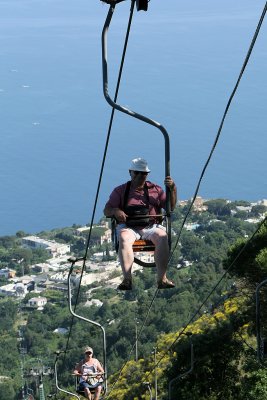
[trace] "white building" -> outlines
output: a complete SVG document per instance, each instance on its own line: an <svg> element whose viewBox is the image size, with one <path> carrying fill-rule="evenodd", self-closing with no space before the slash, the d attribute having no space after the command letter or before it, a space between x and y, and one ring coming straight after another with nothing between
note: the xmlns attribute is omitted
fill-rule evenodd
<svg viewBox="0 0 267 400"><path fill-rule="evenodd" d="M90 306L88 307L92 306L101 307L103 305L103 301L102 303L99 299L92 299L88 301L85 304L85 306Z"/></svg>
<svg viewBox="0 0 267 400"><path fill-rule="evenodd" d="M47 303L47 299L44 297L40 297L40 296L38 297L34 297L29 300L27 304L30 308L31 307L39 309L43 309L43 308Z"/></svg>
<svg viewBox="0 0 267 400"><path fill-rule="evenodd" d="M50 268L50 264L48 263L38 263L33 265L32 264L31 269L37 272L43 273L47 273L48 272Z"/></svg>
<svg viewBox="0 0 267 400"><path fill-rule="evenodd" d="M16 295L15 284L13 283L5 285L4 285L0 287L0 294L4 296L13 296L15 297Z"/></svg>
<svg viewBox="0 0 267 400"><path fill-rule="evenodd" d="M50 276L50 280L54 282L61 283L66 283L67 285L68 275L68 271L64 271L62 272L57 272L57 273Z"/></svg>
<svg viewBox="0 0 267 400"><path fill-rule="evenodd" d="M112 239L112 233L111 229L107 229L104 233L100 238L100 243L101 245L105 243L111 243Z"/></svg>
<svg viewBox="0 0 267 400"><path fill-rule="evenodd" d="M10 278L14 278L16 274L16 272L15 271L8 268L3 268L5 269L0 269L0 277L5 277L6 279Z"/></svg>
<svg viewBox="0 0 267 400"><path fill-rule="evenodd" d="M29 236L22 238L22 243L23 247L28 247L32 249L42 248L47 250L52 257L57 257L66 254L70 252L70 245L66 244L57 243L57 242L40 238L36 236Z"/></svg>
<svg viewBox="0 0 267 400"><path fill-rule="evenodd" d="M68 333L68 329L67 328L63 328L59 327L60 328L56 328L53 332L54 333L61 334L63 335Z"/></svg>
<svg viewBox="0 0 267 400"><path fill-rule="evenodd" d="M89 231L90 229L90 227L86 226L85 226L75 229L75 234L79 236L80 236L84 233Z"/></svg>
<svg viewBox="0 0 267 400"><path fill-rule="evenodd" d="M3 296L7 296L24 298L27 293L28 293L27 288L28 287L22 284L24 283L11 283L7 285L5 285L0 287L0 294Z"/></svg>
<svg viewBox="0 0 267 400"><path fill-rule="evenodd" d="M112 239L112 234L111 229L108 228L108 222L105 223L101 225L92 226L94 227L92 228L98 228L96 227L102 228L106 228L106 229L102 236L100 236L100 243L101 245L105 243L111 243ZM80 236L84 233L89 232L90 228L91 227L85 226L78 228L75 230L75 234L79 236Z"/></svg>

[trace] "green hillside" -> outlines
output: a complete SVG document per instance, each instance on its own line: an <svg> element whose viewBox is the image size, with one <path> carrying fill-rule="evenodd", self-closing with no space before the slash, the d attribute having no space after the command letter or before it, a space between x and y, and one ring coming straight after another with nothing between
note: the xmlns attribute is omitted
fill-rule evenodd
<svg viewBox="0 0 267 400"><path fill-rule="evenodd" d="M253 206L248 210L243 202L228 202L224 200L211 200L203 204L204 208L192 212L179 240L171 261L169 274L176 284L176 289L159 292L154 300L156 276L153 270L137 270L134 274L134 289L128 293L120 293L108 287L108 280L81 287L77 300L77 288L73 290L73 305L77 302L76 312L103 325L106 330L110 399L122 400L149 399L150 395L145 382L151 382L154 398L155 365L158 379L158 400L169 399L168 389L170 381L190 369L190 340L194 347L194 370L189 374L174 381L171 387L171 399L196 399L200 400L231 399L247 399L266 398L265 387L266 374L263 366L258 363L256 355L255 322L255 303L254 296L256 285L266 277L267 259L267 228L265 223L234 263L235 258L256 229L258 223L245 221L251 218L260 219L265 211L262 207L258 209ZM101 337L99 329L72 318L68 309L66 292L46 288L41 293L48 301L42 311L29 309L27 301L35 295L31 292L22 300L2 297L0 301L0 334L1 348L6 349L0 361L0 399L11 400L22 398L23 390L38 394L37 380L30 371L39 369L46 371L54 367L55 350L69 350L59 358L59 383L62 388L73 391L74 387L71 372L76 362L81 359L84 346L88 344L94 348L95 356L103 362ZM22 236L20 232L14 237L0 237L1 268L11 265L19 272L23 262L23 267L30 275L33 259L44 262L45 252L26 253L19 244ZM40 237L60 238L61 242L70 244L73 254L81 254L81 247L77 247L78 239L71 228L40 233ZM177 240L177 235L187 209L186 205L175 210L173 225L173 245ZM46 395L55 393L55 380L51 373L46 373L43 378ZM86 305L89 289L94 289L93 298L101 301L102 305ZM97 241L90 248L90 254L102 249ZM18 264L15 260L20 259L22 250L25 254L24 261ZM66 328L66 334L53 332L59 328ZM68 395L58 393L56 398L67 399ZM111 274L119 275L119 269ZM263 289L262 295L263 301L266 297ZM246 211L238 209L244 206ZM156 347L156 356L152 351ZM1 285L7 283L2 279ZM136 337L138 345L135 350Z"/></svg>

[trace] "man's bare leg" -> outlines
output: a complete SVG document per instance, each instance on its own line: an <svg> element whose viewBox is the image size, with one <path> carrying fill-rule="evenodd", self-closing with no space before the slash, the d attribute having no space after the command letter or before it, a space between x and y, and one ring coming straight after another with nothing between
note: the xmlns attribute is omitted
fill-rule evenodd
<svg viewBox="0 0 267 400"><path fill-rule="evenodd" d="M130 230L126 229L122 229L120 232L119 241L119 253L118 251L121 266L123 274L125 279L131 279L131 271L134 260L134 256L132 248L132 246L136 238L134 233Z"/></svg>
<svg viewBox="0 0 267 400"><path fill-rule="evenodd" d="M150 240L154 243L155 247L155 252L154 256L157 269L158 281L166 281L167 278L166 275L167 268L169 255L169 251L168 238L166 233L163 229L157 228L156 228L155 232L151 235Z"/></svg>

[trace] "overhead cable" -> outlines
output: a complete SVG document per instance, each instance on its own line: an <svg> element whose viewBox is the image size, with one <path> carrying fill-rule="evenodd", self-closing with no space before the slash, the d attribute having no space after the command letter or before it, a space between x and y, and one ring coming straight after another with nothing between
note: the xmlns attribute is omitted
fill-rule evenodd
<svg viewBox="0 0 267 400"><path fill-rule="evenodd" d="M196 317L200 312L203 307L214 292L228 273L252 240L266 222L267 221L267 217L265 217L254 232L242 247L234 259L211 290L198 308L189 320L176 337L169 347L164 353L163 355L158 362L150 372L148 376L153 372L155 368L159 365L169 352L172 351L175 344L180 338L184 333L188 326L194 321Z"/></svg>
<svg viewBox="0 0 267 400"><path fill-rule="evenodd" d="M75 303L74 310L76 310L81 284L82 279L88 254L88 251L91 239L91 234L99 195L102 179L105 163L111 132L114 116L115 110L116 109L112 108L106 140L102 161L99 177L95 198L93 209L88 236L86 244L86 248L84 257L82 258L83 262L76 300ZM121 80L125 58L131 26L134 9L134 0L131 4L130 12L126 34L124 44L122 56L119 71L115 92L114 101L116 101L118 96ZM66 346L66 350L68 347L72 329L74 316L72 316L71 323L68 336ZM115 5L112 6L115 8Z"/></svg>
<svg viewBox="0 0 267 400"><path fill-rule="evenodd" d="M169 262L170 262L173 256L175 250L179 242L182 231L186 221L190 213L199 190L202 180L207 168L218 142L224 123L226 117L233 99L245 70L249 60L255 44L263 22L267 9L267 2L266 2L260 18L255 32L250 45L243 64L236 83L227 103L225 110L223 114L215 140L209 155L200 176L196 189L189 207L185 216L182 222L182 224L177 236L177 238L170 257Z"/></svg>

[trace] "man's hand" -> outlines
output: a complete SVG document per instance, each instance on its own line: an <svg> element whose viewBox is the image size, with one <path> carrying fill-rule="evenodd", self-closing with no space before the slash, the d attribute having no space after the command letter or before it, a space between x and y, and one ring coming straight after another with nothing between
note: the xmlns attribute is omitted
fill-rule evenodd
<svg viewBox="0 0 267 400"><path fill-rule="evenodd" d="M117 221L122 222L126 222L127 215L125 214L123 210L119 209L115 209L114 212L114 217L115 217Z"/></svg>
<svg viewBox="0 0 267 400"><path fill-rule="evenodd" d="M169 191L173 191L175 188L175 184L173 180L170 176L167 176L164 181L164 184L171 190Z"/></svg>

